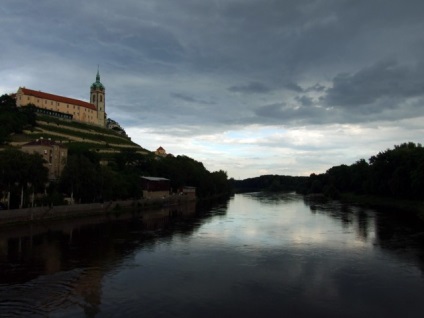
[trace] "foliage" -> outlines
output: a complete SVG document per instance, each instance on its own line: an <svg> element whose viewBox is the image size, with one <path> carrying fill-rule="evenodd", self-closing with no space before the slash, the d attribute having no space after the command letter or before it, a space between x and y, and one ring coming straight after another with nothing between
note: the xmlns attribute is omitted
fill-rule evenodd
<svg viewBox="0 0 424 318"><path fill-rule="evenodd" d="M16 198L11 203L11 207L17 207L18 205L17 199L22 191L42 192L48 179L48 171L46 167L44 167L44 160L39 154L28 154L15 149L7 149L0 152L0 192L10 192L12 198Z"/></svg>
<svg viewBox="0 0 424 318"><path fill-rule="evenodd" d="M260 191L292 191L303 192L307 181L307 177L280 176L278 175L265 175L253 178L249 178L244 180L232 180L233 186L237 192Z"/></svg>
<svg viewBox="0 0 424 318"><path fill-rule="evenodd" d="M31 105L27 107L20 109L16 106L16 100L12 97L7 94L0 96L0 123L1 121L0 130L0 145L8 141L9 136L13 133L20 133L27 127L33 127L35 124L35 120L36 116L33 109Z"/></svg>
<svg viewBox="0 0 424 318"><path fill-rule="evenodd" d="M107 166L100 166L99 161L99 156L95 153L84 148L70 148L68 162L63 172L61 180L62 191L73 195L76 201L82 203L135 198L141 197L141 189L140 176L156 176L170 179L172 191L177 192L182 186L195 186L199 197L204 197L231 193L231 188L225 171L210 172L200 163L186 156L177 156L157 157L151 154L143 155L131 150L125 150L114 155L114 160Z"/></svg>
<svg viewBox="0 0 424 318"><path fill-rule="evenodd" d="M231 187L228 181L226 172L222 171L210 172L204 167L203 163L197 161L187 156L175 156L157 157L152 154L148 155L142 155L132 150L126 150L115 156L115 169L121 173L126 174L134 174L140 176L156 176L170 179L172 191L177 192L182 186L191 186L196 187L196 192L199 197L206 197L229 193L231 192Z"/></svg>
<svg viewBox="0 0 424 318"><path fill-rule="evenodd" d="M410 142L394 146L395 148L380 152L376 155L371 157L368 162L362 159L349 166L345 165L336 166L329 169L325 174L317 175L311 175L309 182L309 192L322 192L332 197L336 197L341 193L346 193L365 194L383 196L394 198L422 200L424 197L424 148L419 144L415 144Z"/></svg>

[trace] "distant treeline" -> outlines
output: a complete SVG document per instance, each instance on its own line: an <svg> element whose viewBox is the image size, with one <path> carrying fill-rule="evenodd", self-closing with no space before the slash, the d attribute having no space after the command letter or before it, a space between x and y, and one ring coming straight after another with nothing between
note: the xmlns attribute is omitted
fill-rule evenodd
<svg viewBox="0 0 424 318"><path fill-rule="evenodd" d="M236 191L258 191L262 190L273 191L295 191L306 194L313 193L322 193L330 197L336 198L342 193L348 193L383 196L402 199L424 200L424 149L421 144L410 142L396 145L393 149L388 149L373 156L368 161L362 159L349 166L344 164L339 166L334 166L322 174L313 174L308 177L295 177L270 175L233 182Z"/></svg>
<svg viewBox="0 0 424 318"><path fill-rule="evenodd" d="M309 177L286 176L274 175L263 175L259 177L250 178L242 180L235 180L231 179L233 188L234 188L235 192L243 192L266 191L288 191L286 192L293 191L305 193L307 189Z"/></svg>

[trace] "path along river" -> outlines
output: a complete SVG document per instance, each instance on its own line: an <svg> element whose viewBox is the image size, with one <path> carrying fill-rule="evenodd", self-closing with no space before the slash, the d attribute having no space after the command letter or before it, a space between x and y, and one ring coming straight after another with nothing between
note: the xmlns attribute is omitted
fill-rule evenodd
<svg viewBox="0 0 424 318"><path fill-rule="evenodd" d="M345 205L335 201L319 202L293 194L272 194L253 193L236 195L227 201L211 206L187 206L182 209L169 209L146 213L118 213L103 217L16 227L0 228L0 317L422 317L424 313L424 225L411 218L401 218L388 211L376 211Z"/></svg>

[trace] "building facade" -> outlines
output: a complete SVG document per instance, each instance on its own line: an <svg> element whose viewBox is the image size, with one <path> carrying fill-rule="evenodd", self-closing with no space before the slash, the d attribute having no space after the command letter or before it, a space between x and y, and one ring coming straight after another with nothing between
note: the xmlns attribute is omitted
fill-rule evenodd
<svg viewBox="0 0 424 318"><path fill-rule="evenodd" d="M19 88L16 94L16 103L18 107L24 107L30 104L34 105L37 109L37 112L53 116L77 121L93 125L97 125L102 127L106 127L106 114L105 109L106 105L105 100L105 88L100 81L99 70L96 76L96 81L91 85L90 92L90 102L87 102L75 99L34 90L23 87Z"/></svg>
<svg viewBox="0 0 424 318"><path fill-rule="evenodd" d="M58 180L66 164L68 155L68 150L63 144L47 139L40 138L34 141L32 141L22 146L22 151L28 153L37 153L41 155L45 162L44 164L48 171L48 180Z"/></svg>
<svg viewBox="0 0 424 318"><path fill-rule="evenodd" d="M164 198L168 197L170 194L170 180L165 178L156 177L152 177L142 176L141 179L142 194L143 198L151 199Z"/></svg>
<svg viewBox="0 0 424 318"><path fill-rule="evenodd" d="M165 150L161 145L155 152L156 155L159 156L165 157L167 154Z"/></svg>

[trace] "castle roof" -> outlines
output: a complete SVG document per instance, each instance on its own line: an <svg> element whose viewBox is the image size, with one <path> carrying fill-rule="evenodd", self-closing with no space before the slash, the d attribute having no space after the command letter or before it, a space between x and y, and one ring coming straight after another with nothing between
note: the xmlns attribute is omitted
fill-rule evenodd
<svg viewBox="0 0 424 318"><path fill-rule="evenodd" d="M21 88L23 93L27 95L50 100L63 103L71 104L83 107L94 110L96 110L96 106L92 104L87 102L75 99L61 96L43 92L39 91L37 91L25 88Z"/></svg>

